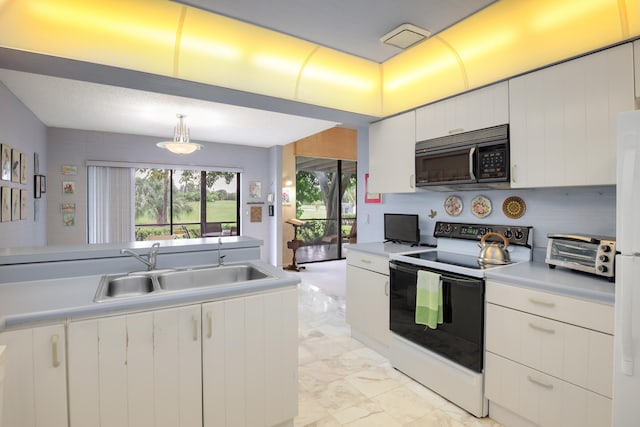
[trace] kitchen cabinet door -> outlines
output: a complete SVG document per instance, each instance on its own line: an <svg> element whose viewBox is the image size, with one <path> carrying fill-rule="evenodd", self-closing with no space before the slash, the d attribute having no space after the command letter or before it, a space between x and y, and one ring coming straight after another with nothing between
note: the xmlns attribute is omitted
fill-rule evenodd
<svg viewBox="0 0 640 427"><path fill-rule="evenodd" d="M505 124L509 123L508 88L508 82L501 82L496 84L479 89L463 94L420 108L416 110L416 141L421 141Z"/></svg>
<svg viewBox="0 0 640 427"><path fill-rule="evenodd" d="M65 341L64 325L53 325L30 329L2 332L0 336L0 345L6 345L6 376L4 381L3 426L38 427L58 427L67 426L67 403Z"/></svg>
<svg viewBox="0 0 640 427"><path fill-rule="evenodd" d="M347 306L346 319L351 327L352 333L356 338L366 340L366 344L383 354L387 353L390 341L389 322L389 275L354 266L348 264L346 272L346 300ZM387 267L388 272L388 260L385 260Z"/></svg>
<svg viewBox="0 0 640 427"><path fill-rule="evenodd" d="M415 192L415 110L371 124L369 128L369 174L368 191L374 193L390 193Z"/></svg>
<svg viewBox="0 0 640 427"><path fill-rule="evenodd" d="M69 323L69 376L70 426L98 425L102 426L142 425L165 426L201 426L201 370L200 305Z"/></svg>
<svg viewBox="0 0 640 427"><path fill-rule="evenodd" d="M629 43L509 80L511 172L511 187L516 188L596 185L613 185L616 181L616 113L634 109L633 47Z"/></svg>
<svg viewBox="0 0 640 427"><path fill-rule="evenodd" d="M297 412L297 293L294 289L204 304L202 312L203 320L203 376L204 426L273 426L294 418Z"/></svg>

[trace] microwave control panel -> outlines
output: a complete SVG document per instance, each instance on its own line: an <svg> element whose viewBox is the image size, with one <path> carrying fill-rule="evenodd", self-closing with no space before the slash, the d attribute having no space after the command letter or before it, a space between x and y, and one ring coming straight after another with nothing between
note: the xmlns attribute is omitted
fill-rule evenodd
<svg viewBox="0 0 640 427"><path fill-rule="evenodd" d="M511 245L515 245L531 247L532 233L532 227L528 226L512 226L502 225L474 224L456 223L437 221L434 230L434 237L439 238L444 238L461 239L479 241L484 234L491 232L499 233L505 236Z"/></svg>
<svg viewBox="0 0 640 427"><path fill-rule="evenodd" d="M499 145L489 146L482 146L478 147L478 160L479 164L478 171L478 178L482 180L489 179L498 179L507 177L509 166L509 161L507 147L504 143Z"/></svg>

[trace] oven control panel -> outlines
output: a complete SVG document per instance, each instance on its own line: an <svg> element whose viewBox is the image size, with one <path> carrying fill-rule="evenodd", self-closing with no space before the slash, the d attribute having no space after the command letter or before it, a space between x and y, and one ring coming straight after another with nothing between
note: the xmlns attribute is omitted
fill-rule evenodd
<svg viewBox="0 0 640 427"><path fill-rule="evenodd" d="M437 221L434 230L434 237L439 238L447 238L479 241L484 234L491 232L499 233L505 236L508 240L510 245L517 245L530 247L532 235L531 231L533 227L527 226L495 225L487 224L472 224L447 222ZM491 235L488 240L494 238Z"/></svg>

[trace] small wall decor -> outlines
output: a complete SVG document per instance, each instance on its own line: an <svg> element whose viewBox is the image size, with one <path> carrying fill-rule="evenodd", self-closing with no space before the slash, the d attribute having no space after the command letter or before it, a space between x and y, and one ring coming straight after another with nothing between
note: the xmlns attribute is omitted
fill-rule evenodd
<svg viewBox="0 0 640 427"><path fill-rule="evenodd" d="M38 175L40 176L40 191L42 194L46 193L47 183L46 176L42 175Z"/></svg>
<svg viewBox="0 0 640 427"><path fill-rule="evenodd" d="M262 197L261 190L261 182L259 181L251 181L249 184L249 198L253 199L257 199Z"/></svg>
<svg viewBox="0 0 640 427"><path fill-rule="evenodd" d="M63 184L63 194L67 195L71 195L75 193L75 181L63 181L62 186Z"/></svg>
<svg viewBox="0 0 640 427"><path fill-rule="evenodd" d="M61 205L62 220L64 226L75 226L75 217L76 207L75 203L65 203Z"/></svg>
<svg viewBox="0 0 640 427"><path fill-rule="evenodd" d="M365 203L381 203L381 194L379 193L372 193L368 192L369 173L365 173L365 192L364 199Z"/></svg>
<svg viewBox="0 0 640 427"><path fill-rule="evenodd" d="M14 149L12 150L11 163L11 181L14 182L19 183L20 181L20 154L21 154L18 150Z"/></svg>
<svg viewBox="0 0 640 427"><path fill-rule="evenodd" d="M0 190L1 190L1 197L0 195L1 203L1 221L6 222L11 221L11 188L3 186Z"/></svg>
<svg viewBox="0 0 640 427"><path fill-rule="evenodd" d="M20 189L16 188L11 188L11 220L16 221L20 220Z"/></svg>
<svg viewBox="0 0 640 427"><path fill-rule="evenodd" d="M22 152L20 155L20 183L22 184L26 184L27 182L27 162L26 155Z"/></svg>
<svg viewBox="0 0 640 427"><path fill-rule="evenodd" d="M11 180L11 147L5 144L1 144L1 179L7 181Z"/></svg>
<svg viewBox="0 0 640 427"><path fill-rule="evenodd" d="M77 166L73 165L62 165L61 168L61 173L62 175L75 176L77 175Z"/></svg>
<svg viewBox="0 0 640 427"><path fill-rule="evenodd" d="M250 222L262 222L262 206L251 206L250 213Z"/></svg>
<svg viewBox="0 0 640 427"><path fill-rule="evenodd" d="M20 190L20 219L22 220L26 220L27 218L27 198L28 194L27 190Z"/></svg>
<svg viewBox="0 0 640 427"><path fill-rule="evenodd" d="M291 188L286 187L282 189L282 205L288 206L291 205Z"/></svg>
<svg viewBox="0 0 640 427"><path fill-rule="evenodd" d="M34 175L34 198L36 199L41 198L41 183L40 181L42 176L40 175Z"/></svg>

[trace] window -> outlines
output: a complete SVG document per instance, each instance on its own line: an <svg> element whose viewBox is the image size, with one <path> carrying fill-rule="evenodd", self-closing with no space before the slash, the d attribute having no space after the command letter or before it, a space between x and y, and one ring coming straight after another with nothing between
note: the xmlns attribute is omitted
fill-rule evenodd
<svg viewBox="0 0 640 427"><path fill-rule="evenodd" d="M180 169L164 169L136 168L135 173L135 218L136 240L146 240L180 238L189 238L218 235L239 235L239 187L240 177L238 172L223 172ZM210 229L216 228L215 235Z"/></svg>

